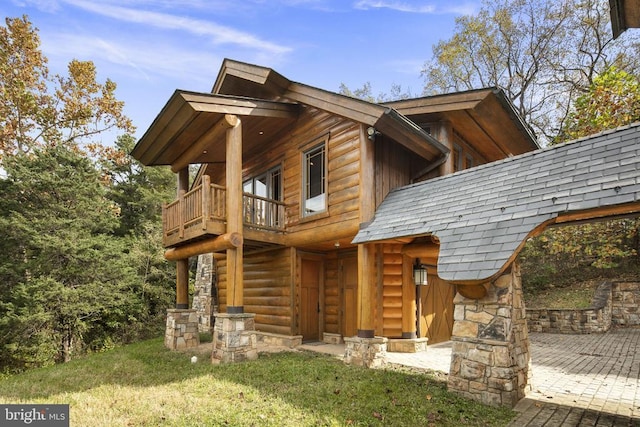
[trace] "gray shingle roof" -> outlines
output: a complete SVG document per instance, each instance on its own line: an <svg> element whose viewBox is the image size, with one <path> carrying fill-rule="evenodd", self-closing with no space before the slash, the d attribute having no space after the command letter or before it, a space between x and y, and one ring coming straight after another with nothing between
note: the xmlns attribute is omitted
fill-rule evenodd
<svg viewBox="0 0 640 427"><path fill-rule="evenodd" d="M632 203L636 212L640 210L640 123L627 127L495 162L435 179L396 189L389 194L377 210L372 221L361 229L352 243L365 243L410 236L433 235L440 239L438 273L441 278L452 281L470 281L488 279L499 271L536 227L565 213Z"/></svg>

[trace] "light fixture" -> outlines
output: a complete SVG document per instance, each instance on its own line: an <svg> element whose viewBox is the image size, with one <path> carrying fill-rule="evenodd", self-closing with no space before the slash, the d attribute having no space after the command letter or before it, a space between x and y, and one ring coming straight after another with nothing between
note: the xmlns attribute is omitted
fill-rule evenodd
<svg viewBox="0 0 640 427"><path fill-rule="evenodd" d="M367 133L368 139L373 141L375 139L376 135L377 135L381 134L373 127L368 127L367 129Z"/></svg>
<svg viewBox="0 0 640 427"><path fill-rule="evenodd" d="M423 286L428 285L427 276L427 270L424 265L420 264L419 259L416 259L416 263L414 265L413 270L414 282L416 286Z"/></svg>

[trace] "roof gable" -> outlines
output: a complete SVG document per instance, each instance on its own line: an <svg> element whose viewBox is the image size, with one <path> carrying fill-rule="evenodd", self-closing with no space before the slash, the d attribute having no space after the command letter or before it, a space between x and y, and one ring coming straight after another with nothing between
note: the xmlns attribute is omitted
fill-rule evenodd
<svg viewBox="0 0 640 427"><path fill-rule="evenodd" d="M589 217L598 216L592 210L610 207L608 214L626 214L640 212L640 124L631 126L562 145L555 146L398 189L390 193L377 210L373 220L361 229L352 243L362 243L428 235L436 236L440 242L438 273L445 280L471 282L489 279L504 269L517 253L526 240L544 225L581 218L576 212L592 212Z"/></svg>

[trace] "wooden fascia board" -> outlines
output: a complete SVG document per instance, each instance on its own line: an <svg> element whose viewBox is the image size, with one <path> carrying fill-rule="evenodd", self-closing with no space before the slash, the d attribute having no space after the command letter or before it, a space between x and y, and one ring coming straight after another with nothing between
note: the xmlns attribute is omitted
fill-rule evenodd
<svg viewBox="0 0 640 427"><path fill-rule="evenodd" d="M385 113L375 124L375 128L385 135L388 135L409 150L428 160L432 160L448 154L450 150L414 123L393 109L388 109Z"/></svg>
<svg viewBox="0 0 640 427"><path fill-rule="evenodd" d="M189 92L181 92L184 100L196 112L224 114L229 114L241 116L247 116L281 118L295 119L299 113L299 105L290 103L235 97Z"/></svg>
<svg viewBox="0 0 640 427"><path fill-rule="evenodd" d="M375 104L320 89L296 82L292 82L284 96L285 98L323 110L372 127L387 108Z"/></svg>
<svg viewBox="0 0 640 427"><path fill-rule="evenodd" d="M147 166L154 165L155 160L164 152L171 143L174 137L182 132L188 125L195 118L196 114L188 104L173 96L166 106L156 118L150 127L140 140L132 152L131 155L143 164Z"/></svg>
<svg viewBox="0 0 640 427"><path fill-rule="evenodd" d="M231 76L245 81L249 84L256 84L264 87L274 94L281 94L288 88L290 81L283 76L270 68L228 59L225 59L222 65L212 89L212 93L217 94L221 94L226 79Z"/></svg>
<svg viewBox="0 0 640 427"><path fill-rule="evenodd" d="M475 108L490 92L490 90L468 92L449 94L405 100L395 101L382 104L396 110L402 114L408 116L462 110Z"/></svg>

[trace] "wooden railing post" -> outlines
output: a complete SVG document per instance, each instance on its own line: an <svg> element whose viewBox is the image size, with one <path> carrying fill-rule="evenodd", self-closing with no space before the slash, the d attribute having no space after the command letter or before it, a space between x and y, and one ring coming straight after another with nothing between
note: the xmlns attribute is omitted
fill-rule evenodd
<svg viewBox="0 0 640 427"><path fill-rule="evenodd" d="M168 215L167 208L168 204L163 202L162 207L162 230L163 230L162 234L163 242L163 246L167 245L166 244L168 226L168 222L167 215Z"/></svg>
<svg viewBox="0 0 640 427"><path fill-rule="evenodd" d="M210 210L211 190L210 179L209 175L204 174L202 178L202 229L205 230L207 229L207 225L210 218Z"/></svg>
<svg viewBox="0 0 640 427"><path fill-rule="evenodd" d="M186 192L184 190L180 190L178 200L179 207L178 211L179 217L179 236L181 239L184 238L185 226L184 224L186 216L186 205L184 201L184 196Z"/></svg>

